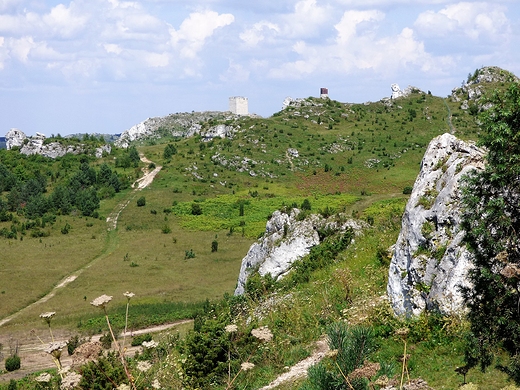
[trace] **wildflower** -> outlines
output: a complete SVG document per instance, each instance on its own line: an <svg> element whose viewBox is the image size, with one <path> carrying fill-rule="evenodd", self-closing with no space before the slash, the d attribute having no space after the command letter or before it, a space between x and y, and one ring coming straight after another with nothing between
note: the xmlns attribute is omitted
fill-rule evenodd
<svg viewBox="0 0 520 390"><path fill-rule="evenodd" d="M38 382L43 383L48 383L51 379L51 375L48 373L43 373L34 379Z"/></svg>
<svg viewBox="0 0 520 390"><path fill-rule="evenodd" d="M241 365L241 369L244 371L250 370L250 369L254 368L255 364L248 362L243 362Z"/></svg>
<svg viewBox="0 0 520 390"><path fill-rule="evenodd" d="M158 342L152 340L150 341L143 341L142 346L145 348L154 348L158 346Z"/></svg>
<svg viewBox="0 0 520 390"><path fill-rule="evenodd" d="M131 388L128 384L122 383L117 387L117 390L131 390Z"/></svg>
<svg viewBox="0 0 520 390"><path fill-rule="evenodd" d="M367 361L365 361L363 366L354 370L349 376L351 379L366 378L370 378L376 375L377 373L380 369L381 368L380 363L371 363Z"/></svg>
<svg viewBox="0 0 520 390"><path fill-rule="evenodd" d="M225 326L225 331L229 333L233 333L238 331L238 329L237 325L232 324Z"/></svg>
<svg viewBox="0 0 520 390"><path fill-rule="evenodd" d="M251 334L255 337L262 341L268 342L272 340L273 335L266 325L262 327L258 328L251 331Z"/></svg>
<svg viewBox="0 0 520 390"><path fill-rule="evenodd" d="M137 364L137 369L142 372L145 372L149 370L152 366L152 365L150 362L146 361L139 361Z"/></svg>
<svg viewBox="0 0 520 390"><path fill-rule="evenodd" d="M53 318L56 313L57 312L47 312L40 314L40 318L41 318L50 325L50 322L52 318Z"/></svg>
<svg viewBox="0 0 520 390"><path fill-rule="evenodd" d="M112 296L109 296L104 294L104 295L101 296L95 299L91 302L90 302L92 306L100 307L104 309L108 303L112 300Z"/></svg>
<svg viewBox="0 0 520 390"><path fill-rule="evenodd" d="M60 388L63 390L68 389L72 389L78 385L81 380L82 376L79 374L75 372L69 372L62 380L62 382Z"/></svg>
<svg viewBox="0 0 520 390"><path fill-rule="evenodd" d="M406 337L408 335L409 331L409 329L407 328L400 328L395 331L395 333L396 335Z"/></svg>
<svg viewBox="0 0 520 390"><path fill-rule="evenodd" d="M326 357L333 359L335 359L337 357L338 353L338 349L334 349L336 350L331 350L326 353Z"/></svg>
<svg viewBox="0 0 520 390"><path fill-rule="evenodd" d="M129 301L133 296L134 298L135 294L131 292L128 292L128 291L123 294Z"/></svg>
<svg viewBox="0 0 520 390"><path fill-rule="evenodd" d="M50 343L48 348L45 349L45 352L53 356L54 358L59 359L61 355L63 348L67 345L66 342L61 341L63 342L54 342Z"/></svg>
<svg viewBox="0 0 520 390"><path fill-rule="evenodd" d="M152 383L152 388L157 389L161 389L161 387L160 383L158 379L154 379L154 381Z"/></svg>

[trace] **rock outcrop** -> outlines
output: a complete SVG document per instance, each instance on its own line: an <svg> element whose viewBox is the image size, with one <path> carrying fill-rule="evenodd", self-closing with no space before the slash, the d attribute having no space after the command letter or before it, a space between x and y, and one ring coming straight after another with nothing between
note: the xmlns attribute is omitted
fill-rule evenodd
<svg viewBox="0 0 520 390"><path fill-rule="evenodd" d="M27 138L24 132L16 128L11 128L9 132L6 135L6 149L9 150L13 148L14 147L20 147L22 146L25 139Z"/></svg>
<svg viewBox="0 0 520 390"><path fill-rule="evenodd" d="M431 141L423 158L419 175L416 180L402 220L402 228L396 244L390 266L387 292L396 315L416 316L426 309L438 310L446 314L458 312L463 309L463 300L458 286L468 286L467 273L471 266L467 250L460 244L464 234L460 227L460 181L462 176L475 169L482 169L484 165L484 151L473 144L464 142L449 134L445 134L435 138Z"/></svg>
<svg viewBox="0 0 520 390"><path fill-rule="evenodd" d="M300 221L297 217L301 210L293 208L289 214L279 211L275 211L267 223L265 232L262 238L252 245L242 262L237 284L235 295L240 295L244 293L247 280L250 274L257 272L262 276L269 274L275 279L279 279L289 272L292 264L309 253L312 247L321 243L318 231L321 227L339 231L343 231L350 227L359 232L361 228L361 224L353 220L348 220L343 223L325 219L321 215L313 214Z"/></svg>
<svg viewBox="0 0 520 390"><path fill-rule="evenodd" d="M215 120L232 120L240 117L228 112L204 111L206 112L179 113L161 117L149 118L138 124L123 132L120 137L115 143L116 146L126 148L129 146L132 141L147 139L158 139L165 136L182 137L188 137L199 134L207 141L215 137L229 137L233 134L234 130L232 126L218 125L213 126L206 129L205 126Z"/></svg>
<svg viewBox="0 0 520 390"><path fill-rule="evenodd" d="M391 84L391 88L392 92L391 99L395 99L408 96L413 93L417 92L421 92L420 91L419 89L415 87L409 86L403 90L401 90L398 84L394 83L395 84Z"/></svg>
<svg viewBox="0 0 520 390"><path fill-rule="evenodd" d="M21 130L13 128L6 135L6 148L9 150L15 147L20 147L20 153L27 155L39 154L45 157L52 158L62 157L66 154L78 154L86 152L83 144L76 145L57 142L58 141L45 143L46 138L44 134L38 133L35 136L29 137ZM95 150L96 157L100 158L104 152L110 154L111 150L111 146L107 144Z"/></svg>
<svg viewBox="0 0 520 390"><path fill-rule="evenodd" d="M457 102L461 102L461 108L465 110L471 108L476 111L486 109L486 103L483 99L488 89L490 84L498 84L514 82L519 82L519 79L514 74L495 66L491 66L478 69L471 75L469 75L467 80L463 82L461 87L452 89L451 99Z"/></svg>

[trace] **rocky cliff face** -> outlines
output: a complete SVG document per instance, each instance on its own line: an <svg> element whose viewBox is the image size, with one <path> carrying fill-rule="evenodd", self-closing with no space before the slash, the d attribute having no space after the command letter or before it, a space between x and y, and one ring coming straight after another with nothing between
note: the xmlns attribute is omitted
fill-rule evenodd
<svg viewBox="0 0 520 390"><path fill-rule="evenodd" d="M123 132L120 137L115 143L116 146L127 148L132 141L146 139L158 139L165 136L182 137L188 137L199 134L207 140L217 137L227 137L231 136L234 130L232 126L218 125L207 128L203 125L214 120L231 120L239 117L228 112L219 112L207 111L205 112L179 113L161 117L149 118L138 124Z"/></svg>
<svg viewBox="0 0 520 390"><path fill-rule="evenodd" d="M20 153L27 155L39 154L45 157L54 158L61 157L67 154L77 154L84 153L85 150L84 145L63 145L59 142L55 142L45 143L46 136L37 132L35 136L29 137L21 130L13 128L6 135L6 146L8 150L12 149L14 147L20 147ZM107 144L95 150L94 154L99 158L105 153L111 154L111 146Z"/></svg>
<svg viewBox="0 0 520 390"><path fill-rule="evenodd" d="M326 219L319 215L313 214L300 221L297 217L301 210L292 209L289 214L279 211L275 211L267 223L264 236L251 246L246 256L243 258L236 288L235 295L244 294L247 280L250 274L257 272L262 276L269 274L275 279L279 279L289 272L292 264L309 253L312 247L320 243L318 229L326 227L334 230L343 231L350 227L359 232L362 226L357 221L349 220L341 224L335 221Z"/></svg>
<svg viewBox="0 0 520 390"><path fill-rule="evenodd" d="M399 315L419 315L424 309L435 309L446 314L457 312L463 309L463 301L457 286L468 285L466 275L471 266L467 251L461 244L463 233L460 228L460 181L462 176L472 170L484 168L484 151L472 144L464 142L449 134L445 134L435 138L430 142L421 164L421 169L406 207L402 222L402 228L396 244L390 266L387 291L395 313Z"/></svg>

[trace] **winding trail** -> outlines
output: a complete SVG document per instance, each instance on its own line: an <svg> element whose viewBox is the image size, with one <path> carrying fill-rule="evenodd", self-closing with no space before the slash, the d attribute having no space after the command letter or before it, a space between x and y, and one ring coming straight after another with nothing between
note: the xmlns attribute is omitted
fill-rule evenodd
<svg viewBox="0 0 520 390"><path fill-rule="evenodd" d="M446 120L450 130L450 134L452 134L453 135L455 131L455 128L452 123L452 119L451 108L450 110L448 103L447 105L446 99L443 99L443 101L447 109L448 113Z"/></svg>
<svg viewBox="0 0 520 390"><path fill-rule="evenodd" d="M161 170L162 166L158 166L150 172L148 166L153 162L146 158L143 154L140 154L141 161L147 164L142 170L144 175L132 184L133 190L128 194L127 199L119 203L106 219L108 232L111 232L117 228L118 219L121 213L136 195L140 191L150 185L159 171ZM103 253L96 257L87 264L61 280L50 292L38 300L10 315L0 320L0 327L4 325L27 310L42 303L46 302L54 296L58 290L65 287L70 283L77 279L84 270L89 268L92 264L105 257L110 252L110 248L115 245L115 232L109 233L107 245Z"/></svg>

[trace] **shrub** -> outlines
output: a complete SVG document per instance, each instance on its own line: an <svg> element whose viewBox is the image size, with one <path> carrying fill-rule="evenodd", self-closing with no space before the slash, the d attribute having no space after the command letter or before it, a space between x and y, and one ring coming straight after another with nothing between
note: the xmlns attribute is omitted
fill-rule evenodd
<svg viewBox="0 0 520 390"><path fill-rule="evenodd" d="M164 225L162 229L162 233L164 234L168 234L171 233L171 229L168 225Z"/></svg>
<svg viewBox="0 0 520 390"><path fill-rule="evenodd" d="M403 189L403 194L404 194L408 195L412 193L413 187L411 186L405 186Z"/></svg>
<svg viewBox="0 0 520 390"><path fill-rule="evenodd" d="M185 253L185 260L188 259L195 258L195 254L193 250L191 248L190 250L186 250Z"/></svg>
<svg viewBox="0 0 520 390"><path fill-rule="evenodd" d="M142 207L145 206L146 202L146 200L144 196L140 197L137 201L137 205L138 207Z"/></svg>
<svg viewBox="0 0 520 390"><path fill-rule="evenodd" d="M67 343L67 351L70 357L72 355L77 347L78 347L86 341L85 339L79 339L81 338L77 335L70 337Z"/></svg>
<svg viewBox="0 0 520 390"><path fill-rule="evenodd" d="M5 366L6 370L10 372L13 371L20 369L21 365L21 360L19 356L15 354L15 355L6 358L5 362Z"/></svg>
<svg viewBox="0 0 520 390"><path fill-rule="evenodd" d="M143 342L147 341L148 342L152 340L152 335L148 333L145 334L139 335L138 335L133 338L131 344L133 346L140 346Z"/></svg>
<svg viewBox="0 0 520 390"><path fill-rule="evenodd" d="M194 215L202 215L202 210L201 206L197 203L192 203L191 208L191 214Z"/></svg>
<svg viewBox="0 0 520 390"><path fill-rule="evenodd" d="M107 333L100 337L99 341L104 349L110 349L113 341L111 335Z"/></svg>
<svg viewBox="0 0 520 390"><path fill-rule="evenodd" d="M218 250L218 241L214 240L211 245L211 252L217 252Z"/></svg>
<svg viewBox="0 0 520 390"><path fill-rule="evenodd" d="M66 234L68 234L70 229L71 229L71 227L67 222L66 225L61 229L61 233L65 235Z"/></svg>

